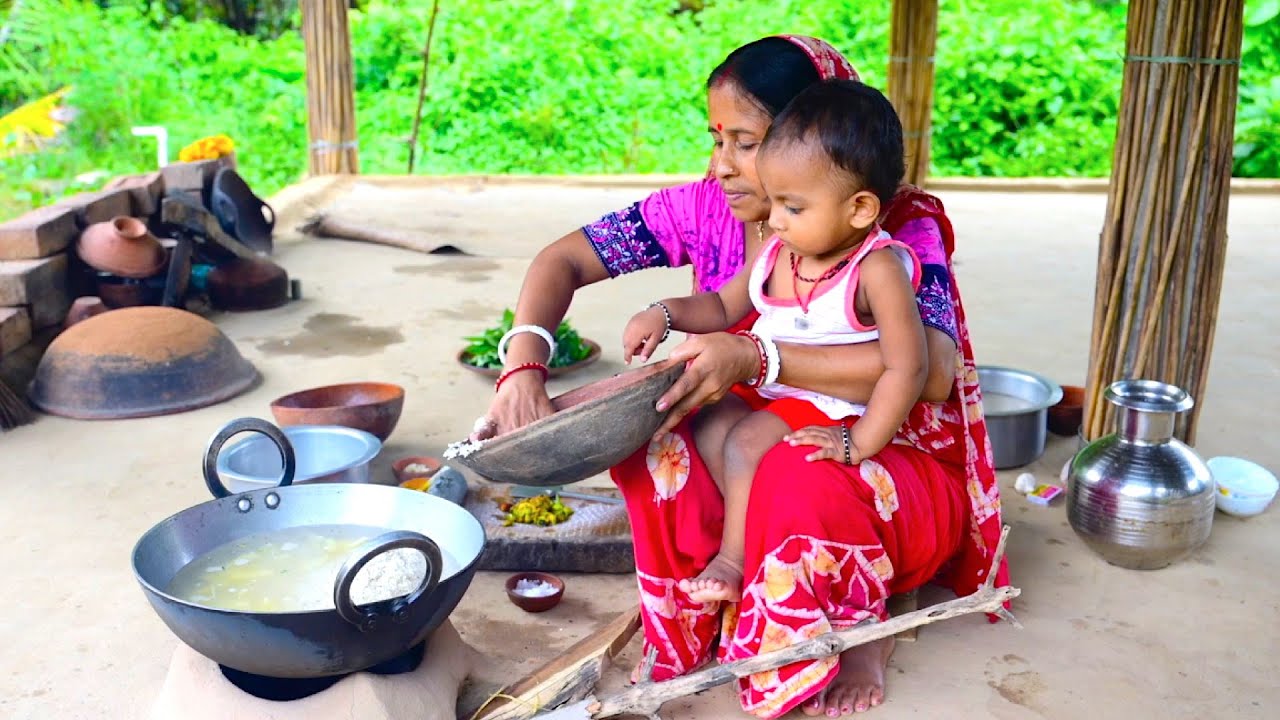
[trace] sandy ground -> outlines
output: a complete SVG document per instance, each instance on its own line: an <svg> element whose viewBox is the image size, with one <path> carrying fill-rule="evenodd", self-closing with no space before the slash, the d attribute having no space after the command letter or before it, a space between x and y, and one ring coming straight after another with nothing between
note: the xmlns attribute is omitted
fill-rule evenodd
<svg viewBox="0 0 1280 720"><path fill-rule="evenodd" d="M390 462L408 452L437 454L485 409L490 385L454 364L461 337L489 324L514 298L527 262L541 245L583 222L644 195L636 186L360 180L317 194L317 181L289 189L274 201L282 216L277 258L304 286L305 300L271 311L214 318L265 377L259 388L225 404L166 418L90 423L50 417L0 437L0 551L7 609L0 618L0 718L142 717L153 702L177 640L151 611L130 572L129 553L138 537L161 518L207 499L198 466L205 441L226 421L246 414L269 418L268 401L297 388L360 379L386 380L408 388L404 416L374 467L375 480L391 483ZM889 670L889 701L875 717L1114 718L1275 717L1279 711L1280 615L1274 569L1280 565L1280 510L1245 521L1217 514L1210 542L1186 562L1150 573L1111 567L1085 548L1068 527L1062 506L1038 508L1011 492L1016 471L1003 473L1014 583L1024 590L1015 607L1024 631L970 616L925 628L916 643L901 643ZM942 194L960 234L958 271L980 363L1025 367L1075 385L1085 377L1097 242L1105 205L1104 195L948 192ZM1231 242L1216 350L1198 443L1204 457L1236 453L1280 470L1280 447L1270 441L1278 415L1269 398L1280 392L1280 320L1273 311L1280 252L1275 242L1280 196L1236 195L1231 206ZM543 615L526 615L508 603L501 589L505 574L481 574L452 618L464 638L490 658L479 683L510 680L537 666L635 601L628 576L566 576L569 590L563 604ZM620 371L619 330L631 308L689 288L686 271L655 271L592 287L580 294L569 315L582 332L605 345L603 361L552 386L559 391ZM366 244L302 238L289 230L310 211L325 206L384 225L429 232L478 256L444 258ZM724 688L666 706L664 718L733 717L736 705ZM1053 437L1044 458L1031 468L1043 480L1054 479L1076 442ZM613 669L604 684L616 688L624 670ZM942 600L946 593L926 589L922 602ZM638 642L623 659L634 661Z"/></svg>

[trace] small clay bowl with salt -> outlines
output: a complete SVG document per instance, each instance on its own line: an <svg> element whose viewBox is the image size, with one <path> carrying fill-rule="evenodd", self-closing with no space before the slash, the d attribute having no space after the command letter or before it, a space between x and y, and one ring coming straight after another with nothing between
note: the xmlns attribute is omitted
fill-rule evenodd
<svg viewBox="0 0 1280 720"><path fill-rule="evenodd" d="M398 483L403 483L416 478L430 478L439 470L442 464L439 459L428 456L408 456L399 459L393 463L392 469Z"/></svg>
<svg viewBox="0 0 1280 720"><path fill-rule="evenodd" d="M479 443L455 443L445 452L444 460L463 464L481 476L492 481L531 486L555 486L581 481L610 468L647 443L668 413L656 411L655 405L663 393L671 387L684 370L684 363L666 360L579 387L550 400L555 412L520 429Z"/></svg>
<svg viewBox="0 0 1280 720"><path fill-rule="evenodd" d="M522 572L510 576L505 584L507 595L511 602L527 612L536 613L547 611L557 605L563 597L565 586L562 580L551 574L540 572ZM527 592L523 593L516 591L522 580L528 583L537 583L541 586L550 585L553 589L550 594L540 595Z"/></svg>

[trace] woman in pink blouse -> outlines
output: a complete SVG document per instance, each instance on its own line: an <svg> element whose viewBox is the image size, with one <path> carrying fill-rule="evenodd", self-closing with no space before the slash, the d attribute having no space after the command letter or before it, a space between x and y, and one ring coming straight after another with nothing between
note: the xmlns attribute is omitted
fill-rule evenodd
<svg viewBox="0 0 1280 720"><path fill-rule="evenodd" d="M753 484L748 512L742 601L728 606L694 602L677 587L679 580L696 577L717 553L723 519L718 451L705 444L696 408L719 400L737 384L760 375L761 358L752 339L726 332L690 337L670 354L688 363L685 373L658 403L671 414L650 443L610 471L626 500L633 531L646 653L656 652L653 679L669 679L706 663L715 647L722 662L738 660L886 615L885 599L935 579L966 595L984 581L1000 531L999 499L968 334L951 264L953 233L940 201L916 188L904 186L886 209L880 225L914 251L923 265L917 300L928 340L931 372L922 397L894 444L856 466L805 459L811 448L778 444L765 455ZM708 81L708 128L715 144L707 179L661 191L569 234L539 252L527 274L516 309L515 324L554 329L564 316L577 288L625 273L656 267L692 266L696 290L715 291L742 267L747 248L765 240L769 205L755 174L755 153L774 116L807 85L831 78L858 80L856 72L834 48L817 38L775 35L738 48L712 72ZM853 648L840 656L799 663L738 681L743 709L770 719L801 705L806 714L836 716L865 710L883 701L884 673L893 645L890 639ZM883 369L876 343L847 346L779 345L780 382L864 404ZM548 360L548 346L538 330L513 335L504 360L508 374L494 396L481 436L501 434L552 413L542 372L525 372ZM1002 566L997 583L1008 584Z"/></svg>

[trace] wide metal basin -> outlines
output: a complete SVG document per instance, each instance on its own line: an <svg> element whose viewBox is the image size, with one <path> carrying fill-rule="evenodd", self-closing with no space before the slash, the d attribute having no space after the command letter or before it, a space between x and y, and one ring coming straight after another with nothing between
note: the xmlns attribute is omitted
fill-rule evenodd
<svg viewBox="0 0 1280 720"><path fill-rule="evenodd" d="M1034 462L1044 453L1047 436L1047 409L1062 400L1062 390L1059 385L1035 373L1011 368L989 366L977 368L983 399L984 413L996 469L1020 467Z"/></svg>

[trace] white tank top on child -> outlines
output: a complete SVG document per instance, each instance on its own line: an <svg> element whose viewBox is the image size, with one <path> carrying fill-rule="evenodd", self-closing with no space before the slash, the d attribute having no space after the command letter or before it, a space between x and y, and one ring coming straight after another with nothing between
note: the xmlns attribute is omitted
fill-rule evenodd
<svg viewBox="0 0 1280 720"><path fill-rule="evenodd" d="M860 262L873 251L887 247L897 254L914 287L919 287L920 263L909 247L893 239L881 229L875 237L869 237L845 266L832 278L821 283L808 303L807 313L796 299L776 299L765 296L766 284L775 267L784 245L776 236L766 243L752 269L749 281L750 300L760 315L753 325L753 332L778 342L808 345L846 345L876 341L879 336L877 327L862 325L857 319L856 302ZM772 382L758 389L761 396L772 399L795 398L809 401L833 420L864 414L865 406L816 392Z"/></svg>

